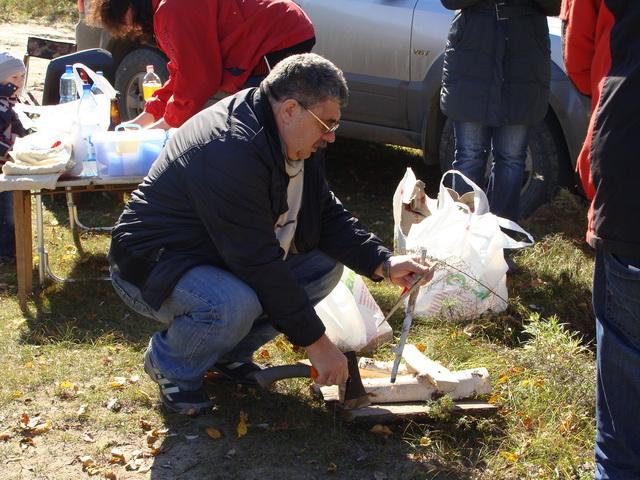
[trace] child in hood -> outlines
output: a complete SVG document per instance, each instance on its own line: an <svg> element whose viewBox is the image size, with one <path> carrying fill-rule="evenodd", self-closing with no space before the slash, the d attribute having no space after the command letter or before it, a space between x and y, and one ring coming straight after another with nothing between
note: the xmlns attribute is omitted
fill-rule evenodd
<svg viewBox="0 0 640 480"><path fill-rule="evenodd" d="M18 136L23 136L27 133L20 122L13 108L24 87L26 70L24 63L19 59L7 53L0 53L0 168L7 159L7 154ZM15 260L15 243L12 198L12 192L0 192L0 263Z"/></svg>

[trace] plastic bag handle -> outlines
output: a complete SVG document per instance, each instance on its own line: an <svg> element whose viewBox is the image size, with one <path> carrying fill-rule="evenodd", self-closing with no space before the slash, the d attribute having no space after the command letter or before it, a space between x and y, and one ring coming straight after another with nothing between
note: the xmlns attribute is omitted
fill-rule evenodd
<svg viewBox="0 0 640 480"><path fill-rule="evenodd" d="M511 220L501 217L496 216L498 223L500 227L520 233L524 235L528 238L529 242L521 241L517 241L513 239L507 234L503 232L506 243L503 248L514 249L522 248L530 246L534 244L534 240L532 236L516 223Z"/></svg>
<svg viewBox="0 0 640 480"><path fill-rule="evenodd" d="M91 69L82 63L74 63L73 66L74 78L76 85L76 87L80 97L82 96L83 82L78 72L78 68L86 72L89 77L106 96L111 100L116 98L117 91L114 89L106 78L98 75Z"/></svg>
<svg viewBox="0 0 640 480"><path fill-rule="evenodd" d="M443 174L440 183L438 201L442 198L446 203L449 199L453 200L446 190L444 183L445 177L448 175L458 176L471 188L474 193L474 212L477 214L489 213L489 204L488 199L485 193L477 184L467 177L462 172L452 169Z"/></svg>

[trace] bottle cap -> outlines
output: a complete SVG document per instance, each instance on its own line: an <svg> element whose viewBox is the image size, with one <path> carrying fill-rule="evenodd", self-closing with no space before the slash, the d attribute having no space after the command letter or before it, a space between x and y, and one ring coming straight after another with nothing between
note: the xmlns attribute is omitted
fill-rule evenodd
<svg viewBox="0 0 640 480"><path fill-rule="evenodd" d="M146 67L146 71L149 72L154 72L154 66L152 65L147 65Z"/></svg>
<svg viewBox="0 0 640 480"><path fill-rule="evenodd" d="M72 67L73 69L72 65L66 65L65 68L65 73L72 73Z"/></svg>

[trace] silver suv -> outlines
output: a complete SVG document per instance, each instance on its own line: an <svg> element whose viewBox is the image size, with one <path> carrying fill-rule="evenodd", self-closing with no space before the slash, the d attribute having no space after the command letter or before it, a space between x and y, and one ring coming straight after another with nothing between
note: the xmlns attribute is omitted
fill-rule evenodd
<svg viewBox="0 0 640 480"><path fill-rule="evenodd" d="M444 49L453 12L445 9L438 0L297 0L314 23L317 41L314 51L330 59L346 73L350 89L349 105L343 113L341 136L381 143L388 143L422 149L426 164L440 164L444 170L453 162L454 143L451 123L438 108ZM562 60L559 19L549 18L552 62L550 108L544 121L534 129L530 138L525 179L522 190L521 208L525 216L550 198L558 185L574 186L573 167L585 135L589 113L589 101L575 90L565 73ZM139 112L143 104L140 87L146 64L154 64L162 80L167 79L166 58L155 46L113 39L103 29L89 28L84 21L84 13L80 11L80 20L76 28L77 50L99 47L109 50L113 56L115 68L115 88L122 92L121 111L123 118L131 118Z"/></svg>

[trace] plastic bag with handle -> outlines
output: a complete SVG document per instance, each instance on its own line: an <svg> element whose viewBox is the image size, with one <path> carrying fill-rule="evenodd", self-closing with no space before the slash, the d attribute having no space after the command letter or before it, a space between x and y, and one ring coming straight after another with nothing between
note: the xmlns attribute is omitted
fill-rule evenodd
<svg viewBox="0 0 640 480"><path fill-rule="evenodd" d="M458 171L450 170L442 176L437 201L432 203L431 215L419 223L412 226L406 238L408 251L417 252L426 249L427 257L435 261L436 265L433 279L426 285L420 288L414 313L427 316L449 313L458 317L471 317L479 315L488 310L498 312L506 309L508 296L506 285L507 264L504 258L503 249L515 249L533 245L533 238L516 223L490 213L488 199L482 189ZM463 202L443 185L446 175L455 175L457 181L462 181L471 187L473 199L468 194ZM504 232L503 228L520 234L528 240L516 241Z"/></svg>

